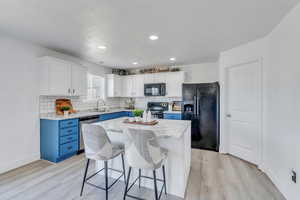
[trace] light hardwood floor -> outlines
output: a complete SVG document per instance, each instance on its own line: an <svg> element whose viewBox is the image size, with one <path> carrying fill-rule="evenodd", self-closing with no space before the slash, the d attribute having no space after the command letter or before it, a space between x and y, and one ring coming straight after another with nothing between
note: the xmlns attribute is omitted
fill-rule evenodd
<svg viewBox="0 0 300 200"><path fill-rule="evenodd" d="M187 190L185 200L284 200L284 198L268 178L254 166L248 163L228 155L222 155L214 152L195 150L192 151L192 166ZM85 187L84 193L83 197L79 197L81 183L85 162L83 155L79 155L71 158L58 164L54 164L44 161L38 161L4 174L0 175L0 199L5 200L9 199L18 200L77 200L81 199L88 200L99 200L104 199L105 192L89 186ZM109 199L114 200L122 199L124 184L121 182L114 186L110 193ZM153 191L143 188L140 190L134 186L132 193L141 197L148 199L153 199ZM180 200L180 198L169 195L167 197L163 195L163 200ZM103 184L104 179L101 177L97 177L93 180L98 184Z"/></svg>

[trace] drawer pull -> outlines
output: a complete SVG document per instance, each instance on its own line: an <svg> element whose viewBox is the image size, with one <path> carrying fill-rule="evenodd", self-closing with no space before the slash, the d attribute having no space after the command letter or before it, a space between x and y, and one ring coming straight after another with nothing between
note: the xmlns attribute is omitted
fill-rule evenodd
<svg viewBox="0 0 300 200"><path fill-rule="evenodd" d="M69 125L73 124L73 122L68 122Z"/></svg>
<svg viewBox="0 0 300 200"><path fill-rule="evenodd" d="M68 150L72 149L72 146L70 146L67 148Z"/></svg>
<svg viewBox="0 0 300 200"><path fill-rule="evenodd" d="M73 132L72 131L72 129L68 130L69 133Z"/></svg>
<svg viewBox="0 0 300 200"><path fill-rule="evenodd" d="M69 137L68 140L71 140L72 138L73 137Z"/></svg>

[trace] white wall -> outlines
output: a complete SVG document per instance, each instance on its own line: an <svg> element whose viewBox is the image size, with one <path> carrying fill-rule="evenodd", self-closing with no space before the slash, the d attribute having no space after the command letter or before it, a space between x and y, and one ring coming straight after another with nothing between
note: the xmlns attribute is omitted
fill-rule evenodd
<svg viewBox="0 0 300 200"><path fill-rule="evenodd" d="M111 70L76 58L55 52L39 46L0 35L0 110L0 161L0 173L20 166L36 160L40 158L39 139L39 105L38 70L37 57L46 55L50 55L80 63L87 67L90 72L101 75L102 74L111 72Z"/></svg>
<svg viewBox="0 0 300 200"><path fill-rule="evenodd" d="M186 72L186 82L195 83L204 83L215 82L219 80L219 67L218 63L214 62L216 63L204 63L188 65L180 66L181 70L182 70Z"/></svg>
<svg viewBox="0 0 300 200"><path fill-rule="evenodd" d="M300 187L299 183L296 184L291 181L291 169L295 169L299 176L300 170L300 147L299 143L300 139L300 122L299 118L300 108L300 94L299 90L300 82L300 28L299 24L300 14L300 5L297 5L267 37L222 53L220 58L221 82L223 86L224 75L223 69L230 64L239 62L250 58L259 57L263 58L263 116L264 123L263 132L263 162L260 168L265 171L288 200L294 200L299 199L300 193ZM226 136L223 128L222 130L222 136ZM226 145L223 145L223 150L226 151ZM222 105L223 109L226 105ZM223 111L222 117L225 115Z"/></svg>
<svg viewBox="0 0 300 200"><path fill-rule="evenodd" d="M269 169L278 185L288 199L295 200L300 198L300 185L292 183L290 177L290 171L293 167L300 176L300 120L299 116L300 110L300 92L299 88L300 84L300 28L299 24L300 14L300 3L289 15L288 14L285 18L274 30L268 37L268 49L266 75L266 95L267 103L266 122L267 142L265 151L266 167Z"/></svg>

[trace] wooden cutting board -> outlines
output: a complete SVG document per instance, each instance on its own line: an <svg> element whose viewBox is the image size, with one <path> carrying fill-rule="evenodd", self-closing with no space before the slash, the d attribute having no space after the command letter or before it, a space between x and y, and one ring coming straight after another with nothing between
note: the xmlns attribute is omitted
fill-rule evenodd
<svg viewBox="0 0 300 200"><path fill-rule="evenodd" d="M56 104L56 114L58 115L62 115L64 114L62 110L60 109L65 106L66 106L70 107L69 114L76 113L76 111L74 110L70 99L56 99L55 106Z"/></svg>
<svg viewBox="0 0 300 200"><path fill-rule="evenodd" d="M127 119L126 119L122 122L124 123L133 124L140 125L144 125L153 126L159 123L157 122L159 121L154 120L150 122L146 122L138 121L131 122Z"/></svg>

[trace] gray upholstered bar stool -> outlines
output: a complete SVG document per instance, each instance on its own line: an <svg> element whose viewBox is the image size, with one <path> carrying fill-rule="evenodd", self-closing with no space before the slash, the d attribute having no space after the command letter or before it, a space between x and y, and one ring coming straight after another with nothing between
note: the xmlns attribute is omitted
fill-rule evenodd
<svg viewBox="0 0 300 200"><path fill-rule="evenodd" d="M154 182L155 199L157 200L161 198L162 193L164 188L165 194L167 194L166 185L166 181L164 161L167 157L168 151L160 146L157 140L157 138L153 131L149 130L133 129L129 128L126 131L129 140L125 144L125 156L127 161L129 165L129 169L126 184L124 196L124 200L125 200L127 196L133 198L137 199L141 199L141 198L127 194L138 179L139 181L139 188L141 179L142 178L152 179ZM133 168L139 169L139 175L133 182L129 187L129 184L132 167ZM151 170L153 173L153 177L143 176L141 174L141 170ZM158 179L156 175L156 170L162 167L163 179ZM163 185L159 194L158 193L157 185L157 181L163 182Z"/></svg>
<svg viewBox="0 0 300 200"><path fill-rule="evenodd" d="M106 200L108 199L108 191L123 175L124 177L125 184L126 182L124 159L123 155L124 153L124 144L116 144L112 143L106 133L105 129L98 125L84 124L82 128L85 151L85 155L87 159L87 162L83 180L82 185L80 196L81 196L84 188L85 183L89 185L93 186L99 189L105 190L106 194ZM88 169L90 160L100 161L104 161L104 168L95 173L88 177L87 176ZM93 184L87 181L103 170L105 171L105 188ZM115 158L121 154L122 161L123 171L118 170L110 168L108 168L108 161ZM108 185L108 170L116 171L122 174L118 177L109 187Z"/></svg>

